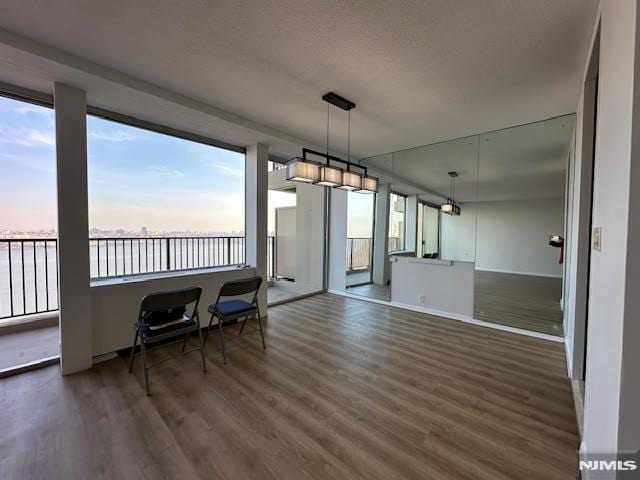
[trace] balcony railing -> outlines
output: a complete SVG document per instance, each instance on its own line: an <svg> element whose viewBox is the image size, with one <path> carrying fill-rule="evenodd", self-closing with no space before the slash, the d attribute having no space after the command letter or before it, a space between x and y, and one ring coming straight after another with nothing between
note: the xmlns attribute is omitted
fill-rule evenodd
<svg viewBox="0 0 640 480"><path fill-rule="evenodd" d="M57 239L0 239L0 319L35 313L42 313L58 310L58 302Z"/></svg>
<svg viewBox="0 0 640 480"><path fill-rule="evenodd" d="M173 237L93 238L89 240L90 274L92 279L137 275L161 272L187 270L245 264L245 237L226 237ZM57 238L28 239L0 239L0 319L38 313L50 312L58 309L58 287ZM269 237L267 244L268 276L273 276L275 269L275 237Z"/></svg>
<svg viewBox="0 0 640 480"><path fill-rule="evenodd" d="M242 264L245 260L245 237L230 237L169 237L97 238L89 240L90 254L90 273L92 278L117 277L169 271L198 269Z"/></svg>
<svg viewBox="0 0 640 480"><path fill-rule="evenodd" d="M347 271L360 270L366 270L370 268L372 239L370 238L350 237L347 238L346 251L346 267Z"/></svg>

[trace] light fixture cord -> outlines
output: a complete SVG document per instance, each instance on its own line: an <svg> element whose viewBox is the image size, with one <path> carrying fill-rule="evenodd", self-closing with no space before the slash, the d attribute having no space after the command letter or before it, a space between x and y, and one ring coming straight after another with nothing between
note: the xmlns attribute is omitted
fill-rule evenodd
<svg viewBox="0 0 640 480"><path fill-rule="evenodd" d="M348 172L350 169L350 110L348 110L348 145L347 154L348 152L347 159L347 168Z"/></svg>
<svg viewBox="0 0 640 480"><path fill-rule="evenodd" d="M329 103L327 103L327 112L326 131L326 148L327 158L329 154L329 118L330 114L329 107ZM327 165L329 162L328 157L327 160Z"/></svg>

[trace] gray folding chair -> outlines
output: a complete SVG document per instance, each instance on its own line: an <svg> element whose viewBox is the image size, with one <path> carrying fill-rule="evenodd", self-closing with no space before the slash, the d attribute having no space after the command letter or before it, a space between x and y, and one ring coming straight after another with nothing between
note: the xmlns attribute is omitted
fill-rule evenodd
<svg viewBox="0 0 640 480"><path fill-rule="evenodd" d="M148 371L152 366L175 357L171 357L148 365L146 360L145 353L148 345L163 342L162 344L151 346L155 348L182 341L181 355L200 350L203 370L206 373L206 365L204 355L204 346L197 308L203 288L197 287L191 287L185 289L155 293L145 296L141 303L138 319L135 325L135 333L130 357L129 372L132 370L138 338L140 338L140 349L145 379L146 394L150 395ZM199 338L200 347L185 351L186 344L190 333L197 330ZM187 310L189 305L193 305L190 315ZM178 339L170 343L165 341L175 338Z"/></svg>
<svg viewBox="0 0 640 480"><path fill-rule="evenodd" d="M214 304L209 305L208 311L211 315L210 323L205 334L204 341L206 341L210 332L214 317L218 319L218 327L222 354L224 364L226 364L226 359L223 332L223 323L229 321L244 317L238 336L241 336L248 318L255 315L257 317L259 329L262 341L263 349L266 348L261 322L261 317L257 300L257 295L263 279L257 275L249 278L230 281L225 282L220 289L218 297ZM253 293L253 299L249 302L240 299L221 301L221 298L235 297L247 295Z"/></svg>

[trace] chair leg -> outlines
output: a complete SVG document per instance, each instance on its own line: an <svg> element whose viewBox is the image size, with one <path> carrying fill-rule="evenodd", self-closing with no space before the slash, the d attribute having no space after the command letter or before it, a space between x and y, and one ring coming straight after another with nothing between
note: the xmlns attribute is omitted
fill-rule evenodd
<svg viewBox="0 0 640 480"><path fill-rule="evenodd" d="M188 332L185 336L184 342L183 342L181 350L181 353L184 353L187 343L188 339L190 334Z"/></svg>
<svg viewBox="0 0 640 480"><path fill-rule="evenodd" d="M203 373L207 371L206 366L206 364L204 352L204 343L203 339L202 332L198 324L198 334L200 346L200 351L203 369Z"/></svg>
<svg viewBox="0 0 640 480"><path fill-rule="evenodd" d="M223 360L223 363L226 364L226 358L224 344L222 323L222 319L218 316L218 327L220 339L221 348Z"/></svg>
<svg viewBox="0 0 640 480"><path fill-rule="evenodd" d="M141 335L141 347L142 361L144 373L145 381L145 385L146 395L148 396L150 395L149 386L148 369L146 364L145 349L145 344L144 339Z"/></svg>
<svg viewBox="0 0 640 480"><path fill-rule="evenodd" d="M132 371L133 364L134 360L135 350L138 338L138 329L136 328L134 335L133 345L132 346L130 356L129 369L129 373L133 372Z"/></svg>
<svg viewBox="0 0 640 480"><path fill-rule="evenodd" d="M203 345L204 343L205 345L208 338L212 324L214 316L212 313L209 324L205 333L203 341Z"/></svg>
<svg viewBox="0 0 640 480"><path fill-rule="evenodd" d="M247 321L248 317L249 316L245 316L245 317L242 323L241 328L238 334L239 336L241 335Z"/></svg>
<svg viewBox="0 0 640 480"><path fill-rule="evenodd" d="M261 336L263 347L263 349L266 349L266 346L263 334L263 331L261 323L261 317L259 309L258 308L257 315L258 321L260 334Z"/></svg>

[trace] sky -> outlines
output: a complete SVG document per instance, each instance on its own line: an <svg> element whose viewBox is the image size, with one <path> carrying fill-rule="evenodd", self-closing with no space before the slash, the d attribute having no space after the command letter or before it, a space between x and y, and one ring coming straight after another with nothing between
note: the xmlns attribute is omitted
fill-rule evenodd
<svg viewBox="0 0 640 480"><path fill-rule="evenodd" d="M104 230L124 230L138 233L143 226L152 232L193 232L238 233L244 231L244 155L226 150L140 129L95 117L87 116L89 227ZM0 204L4 206L0 211L0 231L26 231L55 230L57 221L55 133L54 110L0 96ZM370 237L372 232L374 196L350 192L348 204L348 237ZM269 233L273 233L275 226L275 208L296 205L295 194L269 191Z"/></svg>
<svg viewBox="0 0 640 480"><path fill-rule="evenodd" d="M144 130L89 116L87 120L89 217L89 227L110 230L121 228L128 231L138 231L144 226L151 231L244 232L244 154L237 153ZM0 210L0 230L25 230L56 229L55 130L53 110L0 97L0 203L10 207Z"/></svg>

